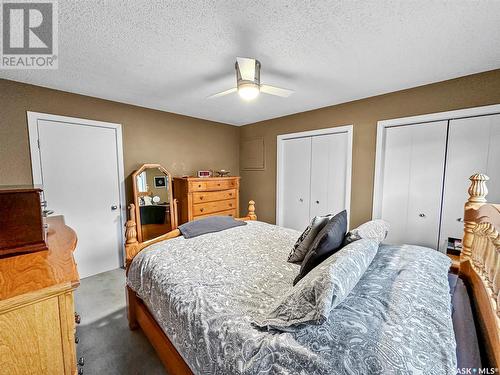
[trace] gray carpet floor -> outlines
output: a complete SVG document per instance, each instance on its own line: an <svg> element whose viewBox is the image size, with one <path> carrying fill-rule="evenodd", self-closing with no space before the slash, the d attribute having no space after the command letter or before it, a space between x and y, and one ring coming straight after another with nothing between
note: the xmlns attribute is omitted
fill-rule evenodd
<svg viewBox="0 0 500 375"><path fill-rule="evenodd" d="M125 283L125 272L122 268L83 279L75 294L75 307L81 318L81 323L77 328L77 334L79 341L77 348L77 356L85 358L84 374L115 375L153 375L166 373L154 350L140 329L133 331L129 331L126 310Z"/></svg>

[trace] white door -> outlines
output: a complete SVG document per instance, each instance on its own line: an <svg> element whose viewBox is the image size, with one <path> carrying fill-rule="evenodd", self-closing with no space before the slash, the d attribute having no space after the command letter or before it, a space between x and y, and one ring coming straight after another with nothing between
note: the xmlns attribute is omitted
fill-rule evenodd
<svg viewBox="0 0 500 375"><path fill-rule="evenodd" d="M348 203L346 199L348 195L346 190L351 187L345 182L348 181L348 165L350 161L348 153L348 132L343 133L329 134L312 137L311 180L310 208L309 219L315 216L321 216L329 214L335 214L347 208Z"/></svg>
<svg viewBox="0 0 500 375"><path fill-rule="evenodd" d="M392 225L385 243L402 244L412 244L430 247L437 249L441 208L441 202L446 146L447 120L429 123L387 128L385 138L385 151L383 164L382 201L381 217Z"/></svg>
<svg viewBox="0 0 500 375"><path fill-rule="evenodd" d="M448 237L461 239L463 235L463 224L464 204L468 198L467 191L470 183L468 179L472 174L479 173L487 174L493 182L489 186L489 193L487 197L489 201L496 202L500 200L500 170L498 166L500 162L500 115L493 115L452 120L450 121L448 143L447 161L444 191L444 197L440 241L440 251L446 251Z"/></svg>
<svg viewBox="0 0 500 375"><path fill-rule="evenodd" d="M75 256L80 277L85 277L120 267L121 237L120 196L117 152L118 147L115 129L106 127L90 126L74 123L46 120L37 120L41 174L45 199L48 204L48 209L54 210L56 214L64 215L66 223L76 231L78 240Z"/></svg>
<svg viewBox="0 0 500 375"><path fill-rule="evenodd" d="M282 181L280 185L282 187L280 207L281 207L281 225L285 227L303 231L309 223L310 187L311 147L311 137L289 139L283 140L281 157Z"/></svg>

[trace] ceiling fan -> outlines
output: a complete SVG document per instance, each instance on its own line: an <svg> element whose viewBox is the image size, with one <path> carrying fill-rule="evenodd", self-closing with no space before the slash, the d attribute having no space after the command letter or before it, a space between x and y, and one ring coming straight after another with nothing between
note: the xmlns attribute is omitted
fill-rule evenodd
<svg viewBox="0 0 500 375"><path fill-rule="evenodd" d="M232 93L237 92L242 99L247 100L255 99L261 92L272 95L283 97L287 97L294 93L294 91L269 85L260 84L260 74L261 64L257 59L237 57L235 65L237 83L236 87L217 93L207 98L211 99L227 95Z"/></svg>

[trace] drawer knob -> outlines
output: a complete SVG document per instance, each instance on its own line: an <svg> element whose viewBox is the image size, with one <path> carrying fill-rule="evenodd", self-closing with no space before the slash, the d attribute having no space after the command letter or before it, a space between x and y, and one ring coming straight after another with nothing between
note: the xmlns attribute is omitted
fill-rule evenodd
<svg viewBox="0 0 500 375"><path fill-rule="evenodd" d="M198 187L201 188L201 184L199 184Z"/></svg>
<svg viewBox="0 0 500 375"><path fill-rule="evenodd" d="M229 203L229 207L232 207L232 203Z"/></svg>
<svg viewBox="0 0 500 375"><path fill-rule="evenodd" d="M80 357L78 360L78 365L80 366L84 366L85 362L84 357Z"/></svg>
<svg viewBox="0 0 500 375"><path fill-rule="evenodd" d="M229 196L232 196L232 193L229 193Z"/></svg>
<svg viewBox="0 0 500 375"><path fill-rule="evenodd" d="M200 208L200 212L203 212L204 210L204 208Z"/></svg>
<svg viewBox="0 0 500 375"><path fill-rule="evenodd" d="M203 200L203 196L200 196L199 199L202 200Z"/></svg>
<svg viewBox="0 0 500 375"><path fill-rule="evenodd" d="M75 322L76 324L80 324L81 322L81 316L77 313L75 312L74 316L75 318Z"/></svg>
<svg viewBox="0 0 500 375"><path fill-rule="evenodd" d="M219 184L218 182L217 186L221 186L220 182Z"/></svg>

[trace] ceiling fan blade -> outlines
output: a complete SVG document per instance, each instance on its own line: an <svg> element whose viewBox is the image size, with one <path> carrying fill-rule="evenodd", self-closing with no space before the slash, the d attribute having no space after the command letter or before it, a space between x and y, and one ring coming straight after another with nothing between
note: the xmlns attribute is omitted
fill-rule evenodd
<svg viewBox="0 0 500 375"><path fill-rule="evenodd" d="M256 61L255 59L247 58L237 57L237 62L242 81L243 80L254 81L256 73Z"/></svg>
<svg viewBox="0 0 500 375"><path fill-rule="evenodd" d="M261 85L260 87L260 91L267 94L283 97L288 97L294 93L294 91L292 90L277 87L269 85Z"/></svg>
<svg viewBox="0 0 500 375"><path fill-rule="evenodd" d="M227 95L237 91L237 88L232 88L227 90L208 96L208 99L211 99Z"/></svg>

